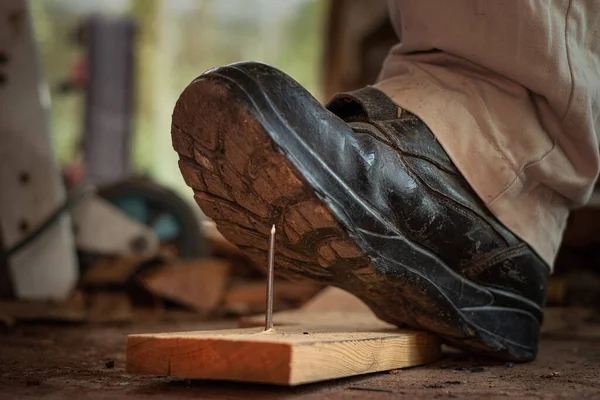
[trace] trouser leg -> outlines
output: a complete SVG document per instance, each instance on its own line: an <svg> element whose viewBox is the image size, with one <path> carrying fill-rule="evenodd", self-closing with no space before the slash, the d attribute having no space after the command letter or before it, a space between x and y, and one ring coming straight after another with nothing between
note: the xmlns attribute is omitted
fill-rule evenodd
<svg viewBox="0 0 600 400"><path fill-rule="evenodd" d="M600 18L600 2L581 0L526 0L503 2L464 0L443 1L429 0L390 0L390 13L401 43L392 49L385 63L377 86L401 106L416 114L428 125L466 179L492 212L509 228L532 246L550 266L554 261L562 236L569 210L586 203L599 170L598 137L600 115L599 105L600 81L600 41L596 39Z"/></svg>

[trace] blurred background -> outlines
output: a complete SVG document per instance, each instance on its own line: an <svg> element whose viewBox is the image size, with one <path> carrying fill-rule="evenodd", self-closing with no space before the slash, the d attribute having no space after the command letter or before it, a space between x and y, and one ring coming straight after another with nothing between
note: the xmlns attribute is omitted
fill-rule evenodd
<svg viewBox="0 0 600 400"><path fill-rule="evenodd" d="M322 103L337 92L356 89L374 83L387 53L397 40L387 14L387 0L115 0L93 1L67 0L5 0L0 6L5 7L14 35L0 30L0 110L10 123L1 159L5 175L0 174L0 229L0 298L11 299L0 304L0 321L43 318L57 319L130 321L143 309L161 314L164 310L185 309L201 316L246 315L264 310L264 271L225 240L199 210L181 176L170 136L171 114L179 94L196 76L213 67L251 59L276 66L301 83ZM600 307L600 196L594 196L589 206L572 214L548 293L548 304ZM276 310L300 306L323 288L318 285L281 281L276 284ZM15 299L30 301L59 300L51 309L34 302L25 311ZM93 185L95 192L81 201L79 193L84 183ZM18 154L34 154L29 159Z"/></svg>
<svg viewBox="0 0 600 400"><path fill-rule="evenodd" d="M336 93L358 89L375 82L388 51L397 41L388 16L386 0L0 0L0 385L4 392L31 399L37 392L46 396L82 398L90 390L117 398L158 393L162 396L216 393L208 386L188 381L144 379L126 374L125 338L129 333L188 331L265 325L266 263L261 257L252 259L224 238L194 202L193 191L184 184L171 143L171 115L180 92L195 78L212 67L247 60L261 61L285 71L324 103ZM372 386L366 381L320 386L333 396L345 389L365 389L378 396L386 375L395 381L388 392L399 395L397 378L406 383L407 393L449 395L450 386L479 396L492 386L493 367L508 382L504 394L538 394L539 388L584 387L592 393L598 354L593 345L600 340L600 194L597 190L588 206L572 213L548 288L542 333L544 354L528 371L511 363L494 365L477 380L453 381L426 373L423 379L393 374L377 376ZM315 282L294 282L276 276L274 287L274 325L344 323L376 327L379 322L365 303L347 292ZM459 354L438 365L441 374L483 372L489 365ZM264 389L238 386L237 392L258 399ZM225 396L236 397L227 384ZM288 397L278 389L273 396ZM309 388L308 396L320 395ZM546 339L564 339L560 344Z"/></svg>
<svg viewBox="0 0 600 400"><path fill-rule="evenodd" d="M338 91L355 89L374 82L390 46L397 41L387 16L387 1L313 0L108 0L100 2L72 0L10 0L0 5L0 17L8 17L8 30L0 31L0 74L3 134L7 134L2 160L8 173L0 176L0 183L6 190L0 198L0 294L0 319L6 322L43 319L106 322L125 322L146 314L159 315L166 311L187 310L200 317L252 314L264 310L264 270L226 241L195 205L192 191L184 184L170 137L171 114L179 94L196 76L213 67L246 60L261 61L287 72L323 103ZM280 279L276 286L276 310L300 306L323 288L319 285L293 283Z"/></svg>
<svg viewBox="0 0 600 400"><path fill-rule="evenodd" d="M323 40L327 7L326 2L318 0L111 0L96 2L73 0L40 0L32 2L35 30L44 74L51 92L51 127L52 143L60 166L72 170L81 161L86 102L85 97L86 84L97 84L89 75L91 62L115 63L119 61L97 61L102 55L132 59L132 74L123 82L133 90L132 109L127 111L132 117L130 159L132 171L149 177L184 194L185 199L192 200L178 170L176 154L170 144L170 117L177 97L190 81L209 68L244 60L255 60L271 64L289 73L317 97L322 99L321 71L323 59ZM101 55L90 54L88 30L110 30L110 27L90 26L99 20L108 25L112 23L114 34L102 33L109 49L93 49ZM131 45L116 55L114 41L131 41Z"/></svg>

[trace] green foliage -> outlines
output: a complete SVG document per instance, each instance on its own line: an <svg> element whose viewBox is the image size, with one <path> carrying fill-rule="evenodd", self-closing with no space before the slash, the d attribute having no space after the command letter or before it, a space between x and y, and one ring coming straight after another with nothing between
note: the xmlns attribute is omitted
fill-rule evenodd
<svg viewBox="0 0 600 400"><path fill-rule="evenodd" d="M209 68L244 60L261 61L278 67L296 79L319 98L321 62L324 33L325 1L321 0L195 0L191 1L137 0L130 2L123 0L122 4L131 4L129 14L139 23L137 55L135 138L133 144L133 163L139 173L146 173L177 189L183 186L169 138L169 120L176 98L190 81ZM85 17L77 0L36 0L34 10L34 18L44 71L51 90L52 98L51 121L54 146L60 163L64 164L74 159L83 127L83 94L58 95L57 86L65 79L77 58L84 53L69 39L73 30ZM108 2L114 6L119 0ZM97 3L97 8L102 9L102 3Z"/></svg>

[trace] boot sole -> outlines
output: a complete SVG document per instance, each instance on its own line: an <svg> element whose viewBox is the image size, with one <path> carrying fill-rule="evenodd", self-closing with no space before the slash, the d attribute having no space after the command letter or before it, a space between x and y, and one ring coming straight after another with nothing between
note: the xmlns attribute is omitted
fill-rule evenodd
<svg viewBox="0 0 600 400"><path fill-rule="evenodd" d="M396 232L385 237L359 228L347 211L360 206L381 224L387 223L359 197L348 192L341 179L314 155L285 121L285 115L273 104L257 82L212 72L202 76L187 87L180 97L174 110L172 127L173 145L180 156L179 166L187 185L193 188L195 200L206 215L213 219L222 235L247 253L258 265L267 266L268 238L271 225L276 224L276 273L297 281L309 280L340 287L358 296L383 320L402 326L424 329L437 333L452 345L503 359L527 362L536 356L539 324L531 312L505 305L515 304L533 308L538 307L515 295L475 284L456 273L435 256ZM316 176L307 172L319 168L327 171ZM403 248L398 256L391 248ZM307 168L314 163L318 168Z"/></svg>

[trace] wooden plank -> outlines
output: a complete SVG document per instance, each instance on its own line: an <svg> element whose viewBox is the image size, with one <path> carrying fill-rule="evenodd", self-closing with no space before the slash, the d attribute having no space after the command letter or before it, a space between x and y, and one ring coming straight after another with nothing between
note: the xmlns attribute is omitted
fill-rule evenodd
<svg viewBox="0 0 600 400"><path fill-rule="evenodd" d="M191 379L226 380L293 386L313 382L414 366L432 362L440 358L440 343L436 336L422 331L400 330L379 331L352 327L327 328L311 327L283 327L265 332L260 328L208 331L128 335L126 363L128 373L157 375Z"/></svg>
<svg viewBox="0 0 600 400"><path fill-rule="evenodd" d="M336 327L345 326L360 327L374 329L395 329L396 327L379 319L371 312L326 311L321 312L307 311L301 309L297 310L281 311L273 314L274 326L319 326ZM247 317L242 317L238 319L238 326L242 328L257 327L264 326L265 317L264 314Z"/></svg>

